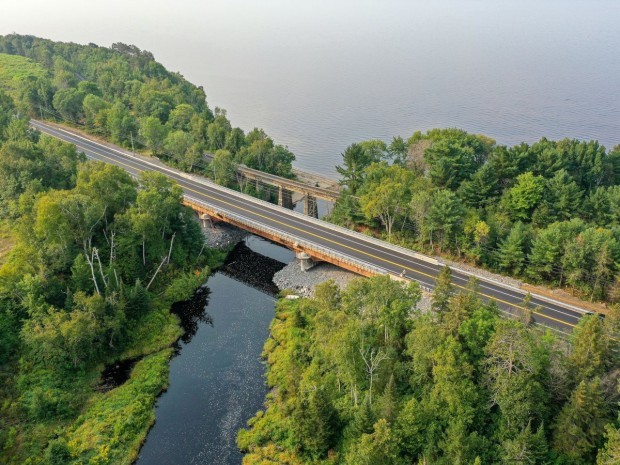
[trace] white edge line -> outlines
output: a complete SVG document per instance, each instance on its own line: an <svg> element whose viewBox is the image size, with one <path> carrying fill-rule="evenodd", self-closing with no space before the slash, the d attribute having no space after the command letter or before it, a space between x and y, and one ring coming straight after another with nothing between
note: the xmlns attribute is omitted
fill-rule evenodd
<svg viewBox="0 0 620 465"><path fill-rule="evenodd" d="M121 150L83 136L78 133L62 128L58 128L36 120L31 120L46 128L63 132L92 144L98 145L121 155L163 171L167 171L195 182L239 196L239 192L217 184L205 178L200 177L174 169L162 164L156 164L142 157L137 156L127 151ZM437 266L448 266L435 259L403 247L392 244L331 223L302 214L295 211L286 209L286 213L296 216L304 220L323 226L328 225L333 229L337 229L351 237L356 237L392 250L409 255ZM502 288L523 293L523 289L508 285L491 278L478 276L473 273L461 269L457 267L452 267L462 274L474 277L480 281L486 281ZM563 302L555 301L535 293L529 293L533 296L551 304L569 308L582 314L587 314L588 311ZM248 196L248 201L276 210L282 208L268 202Z"/></svg>

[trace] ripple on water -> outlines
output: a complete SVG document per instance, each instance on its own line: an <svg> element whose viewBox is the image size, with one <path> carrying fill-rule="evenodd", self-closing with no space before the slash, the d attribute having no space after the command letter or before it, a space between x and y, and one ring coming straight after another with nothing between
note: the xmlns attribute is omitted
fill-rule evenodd
<svg viewBox="0 0 620 465"><path fill-rule="evenodd" d="M189 302L176 306L174 310L180 317L191 335L179 341L178 355L170 361L170 388L159 398L156 409L156 423L150 432L139 456L138 465L216 464L221 465L239 465L243 456L236 447L236 433L262 406L267 391L264 381L264 367L260 357L273 314L274 298L254 275L250 286L241 280L253 274L272 280L265 268L266 264L279 269L283 264L279 262L274 263L253 252L247 247L239 247L236 254L231 255L227 266L208 280L207 285ZM278 247L267 243L260 247ZM253 269L238 270L236 266Z"/></svg>

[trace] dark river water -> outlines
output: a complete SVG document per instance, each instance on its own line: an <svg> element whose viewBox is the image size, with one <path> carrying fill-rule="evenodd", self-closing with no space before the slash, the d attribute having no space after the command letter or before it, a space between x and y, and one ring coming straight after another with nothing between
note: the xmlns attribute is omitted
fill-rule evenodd
<svg viewBox="0 0 620 465"><path fill-rule="evenodd" d="M170 388L159 398L156 408L156 422L149 434L136 463L140 465L239 465L243 456L236 447L236 432L263 406L266 390L261 353L274 312L272 274L292 259L292 252L252 236L239 246L229 257L228 263L218 272L213 275L191 301L175 306L174 310L181 318L186 333L178 343L177 355L170 362Z"/></svg>
<svg viewBox="0 0 620 465"><path fill-rule="evenodd" d="M248 131L257 125L297 154L296 166L332 176L343 150L352 142L373 138L389 140L395 135L410 136L414 131L438 127L458 127L495 138L501 144L531 143L545 136L552 139L566 138L597 139L609 149L620 141L620 0L183 0L109 0L105 2L16 0L3 4L0 34L15 32L33 34L59 40L106 45L121 41L152 51L163 64L205 88L210 105L226 108L232 123Z"/></svg>

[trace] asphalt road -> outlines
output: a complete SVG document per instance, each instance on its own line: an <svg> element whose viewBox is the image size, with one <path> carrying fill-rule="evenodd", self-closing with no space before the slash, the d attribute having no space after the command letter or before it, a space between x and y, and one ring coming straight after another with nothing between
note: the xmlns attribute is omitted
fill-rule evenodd
<svg viewBox="0 0 620 465"><path fill-rule="evenodd" d="M418 282L427 289L433 289L436 277L443 266L417 257L413 254L388 247L366 239L361 235L335 230L331 224L316 219L304 218L276 205L267 205L244 194L226 190L206 180L190 179L179 171L157 162L138 157L123 149L94 141L73 132L33 120L31 124L42 132L72 143L89 158L117 165L134 175L146 170L162 172L181 186L185 194L215 207L240 215L322 247L356 260L371 264L395 275L399 275L405 269L407 278ZM566 332L571 330L586 311L564 303L533 294L530 308L534 308L534 321L551 329ZM526 294L521 290L477 276L479 292L483 298L495 301L503 312L513 314L522 308ZM452 269L455 290L466 289L471 275Z"/></svg>

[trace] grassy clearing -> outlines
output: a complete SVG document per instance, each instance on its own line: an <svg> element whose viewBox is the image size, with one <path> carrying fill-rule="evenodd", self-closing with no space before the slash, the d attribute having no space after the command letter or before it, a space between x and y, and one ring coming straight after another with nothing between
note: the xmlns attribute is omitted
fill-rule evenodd
<svg viewBox="0 0 620 465"><path fill-rule="evenodd" d="M41 66L30 59L20 56L14 55L0 54L0 88L4 90L15 98L17 92L20 80L28 76L32 76L41 77L47 75L48 72Z"/></svg>

